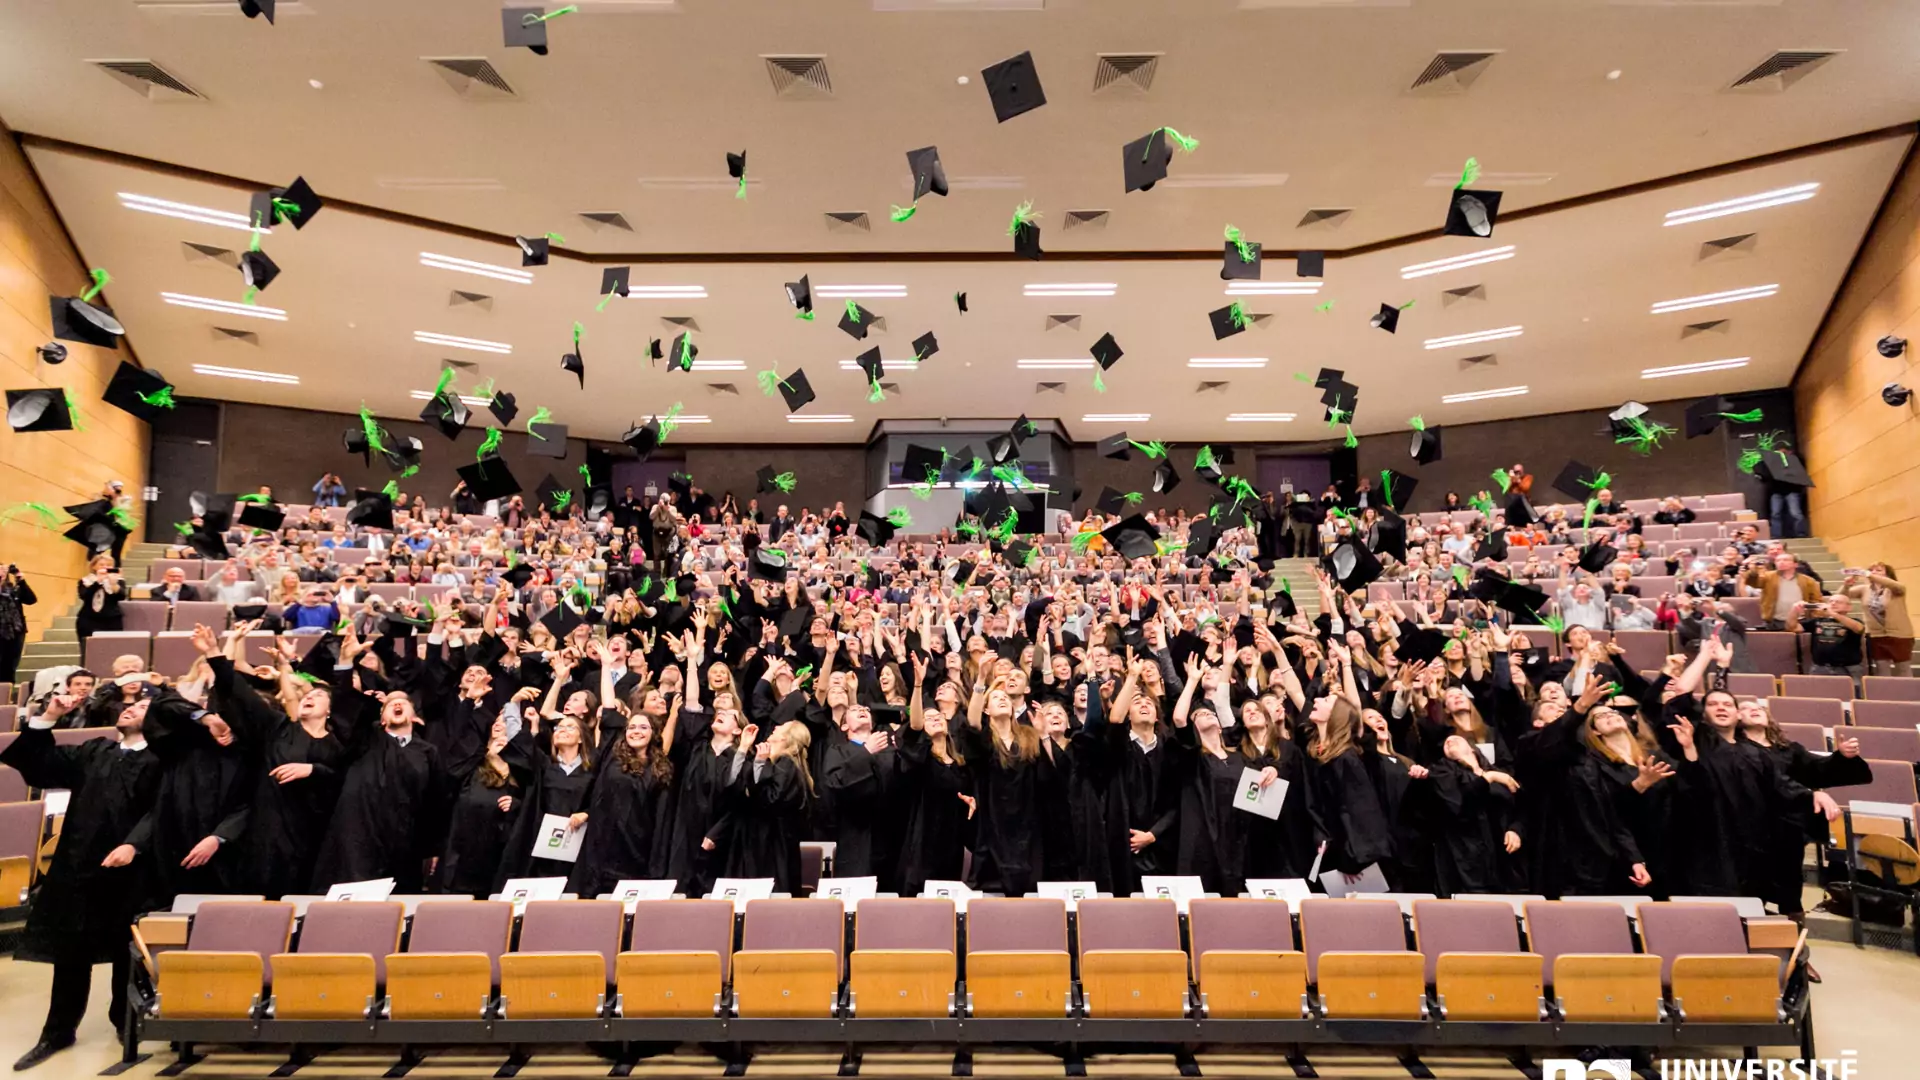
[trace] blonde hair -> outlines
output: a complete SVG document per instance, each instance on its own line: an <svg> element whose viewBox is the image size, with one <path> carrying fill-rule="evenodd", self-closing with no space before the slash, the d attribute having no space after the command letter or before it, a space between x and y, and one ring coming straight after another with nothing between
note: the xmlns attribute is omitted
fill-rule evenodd
<svg viewBox="0 0 1920 1080"><path fill-rule="evenodd" d="M769 760L784 757L793 758L810 798L815 794L807 759L811 743L811 734L805 724L796 720L790 720L778 726L774 732L774 736L783 736L788 749L784 752L774 748L769 740Z"/></svg>

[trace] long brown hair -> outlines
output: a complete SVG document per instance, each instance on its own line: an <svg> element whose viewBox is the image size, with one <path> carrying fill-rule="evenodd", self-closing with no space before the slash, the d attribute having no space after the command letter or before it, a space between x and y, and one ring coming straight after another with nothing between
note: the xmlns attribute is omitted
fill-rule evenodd
<svg viewBox="0 0 1920 1080"><path fill-rule="evenodd" d="M673 766L667 755L659 750L659 733L657 729L645 750L636 749L629 744L623 734L615 741L611 755L616 766L625 774L637 776L650 774L657 785L670 785L673 777ZM652 717L647 716L646 721L652 726ZM629 724L634 722L630 716Z"/></svg>
<svg viewBox="0 0 1920 1080"><path fill-rule="evenodd" d="M1595 714L1602 712L1600 707L1589 712L1583 724L1583 741L1590 750L1613 763L1636 766L1642 762L1651 759L1657 751L1657 744L1651 731L1644 725L1634 723L1630 718L1616 712L1626 724L1626 731L1634 746L1634 756L1632 760L1626 760L1617 755L1595 731L1593 721Z"/></svg>
<svg viewBox="0 0 1920 1080"><path fill-rule="evenodd" d="M1325 763L1335 759L1353 748L1353 732L1356 722L1356 713L1351 703L1344 698L1334 698L1325 725L1324 738L1317 728L1308 750L1315 760Z"/></svg>

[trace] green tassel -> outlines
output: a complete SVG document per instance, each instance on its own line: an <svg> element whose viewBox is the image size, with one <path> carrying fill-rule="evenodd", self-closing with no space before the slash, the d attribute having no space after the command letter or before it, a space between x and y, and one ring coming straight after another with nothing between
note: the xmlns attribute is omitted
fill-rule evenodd
<svg viewBox="0 0 1920 1080"><path fill-rule="evenodd" d="M870 383L870 389L867 398L868 403L878 402L885 399L885 393L880 383L877 380Z"/></svg>
<svg viewBox="0 0 1920 1080"><path fill-rule="evenodd" d="M994 467L991 471L992 476L1003 483L1018 489L1027 488L1030 483L1018 463L1009 463L1004 465Z"/></svg>
<svg viewBox="0 0 1920 1080"><path fill-rule="evenodd" d="M579 600L590 605L592 600L591 593L585 588L583 584L576 583L575 587L569 592L569 597Z"/></svg>
<svg viewBox="0 0 1920 1080"><path fill-rule="evenodd" d="M990 534L1002 544L1009 542L1014 533L1017 522L1017 513L1010 508L1000 523L989 530Z"/></svg>
<svg viewBox="0 0 1920 1080"><path fill-rule="evenodd" d="M322 680L317 676L310 672L302 671L295 671L294 676L311 685L316 685L320 684Z"/></svg>
<svg viewBox="0 0 1920 1080"><path fill-rule="evenodd" d="M1031 568L1038 562L1040 553L1038 547L1029 547L1026 554L1022 560L1022 566Z"/></svg>
<svg viewBox="0 0 1920 1080"><path fill-rule="evenodd" d="M667 439L680 425L677 419L683 411L683 403L675 402L665 413L654 417L660 428L659 442L664 443Z"/></svg>
<svg viewBox="0 0 1920 1080"><path fill-rule="evenodd" d="M793 673L796 681L796 685L804 685L807 680L810 679L814 672L814 666L809 664L802 667Z"/></svg>
<svg viewBox="0 0 1920 1080"><path fill-rule="evenodd" d="M571 490L555 492L552 496L554 512L564 512L571 504L574 495Z"/></svg>
<svg viewBox="0 0 1920 1080"><path fill-rule="evenodd" d="M795 317L804 321L814 321L816 317L815 312L808 310L803 311L797 311Z"/></svg>
<svg viewBox="0 0 1920 1080"><path fill-rule="evenodd" d="M1745 412L1733 413L1720 413L1719 416L1738 423L1758 423L1763 421L1764 415L1761 409L1756 408Z"/></svg>
<svg viewBox="0 0 1920 1080"><path fill-rule="evenodd" d="M920 501L930 500L933 490L932 484L928 482L913 483L909 489L912 495Z"/></svg>
<svg viewBox="0 0 1920 1080"><path fill-rule="evenodd" d="M1490 475L1499 485L1503 494L1510 492L1512 482L1509 473L1504 469L1496 469Z"/></svg>
<svg viewBox="0 0 1920 1080"><path fill-rule="evenodd" d="M1310 384L1313 380L1313 376L1304 372L1295 372L1292 376L1294 380L1304 384Z"/></svg>
<svg viewBox="0 0 1920 1080"><path fill-rule="evenodd" d="M1466 188L1479 180L1481 173L1481 166L1475 157L1469 157L1465 162L1460 179L1455 185L1456 189Z"/></svg>
<svg viewBox="0 0 1920 1080"><path fill-rule="evenodd" d="M410 478L420 471L420 466L417 464L411 464L405 468L400 475L402 479Z"/></svg>
<svg viewBox="0 0 1920 1080"><path fill-rule="evenodd" d="M236 501L261 505L269 505L271 501L270 496L254 493L236 496Z"/></svg>
<svg viewBox="0 0 1920 1080"><path fill-rule="evenodd" d="M137 528L138 522L128 511L119 507L114 507L108 511L108 516L123 528L132 531Z"/></svg>
<svg viewBox="0 0 1920 1080"><path fill-rule="evenodd" d="M1222 485L1224 489L1234 496L1235 502L1254 500L1258 497L1251 483L1242 477L1233 476L1223 478Z"/></svg>
<svg viewBox="0 0 1920 1080"><path fill-rule="evenodd" d="M730 590L726 592L721 593L717 598L718 607L722 613L730 621L733 617L729 594Z"/></svg>
<svg viewBox="0 0 1920 1080"><path fill-rule="evenodd" d="M557 233L549 232L544 234L544 237L550 241L554 245L564 246L566 242L564 237Z"/></svg>
<svg viewBox="0 0 1920 1080"><path fill-rule="evenodd" d="M603 312L613 296L617 295L617 291L610 291L604 295L595 308L596 313Z"/></svg>
<svg viewBox="0 0 1920 1080"><path fill-rule="evenodd" d="M1241 301L1236 300L1230 305L1229 314L1230 321L1238 329L1244 329L1250 320Z"/></svg>
<svg viewBox="0 0 1920 1080"><path fill-rule="evenodd" d="M899 507L889 511L886 516L891 525L899 529L905 529L910 527L913 521L911 513L907 508Z"/></svg>
<svg viewBox="0 0 1920 1080"><path fill-rule="evenodd" d="M1018 237L1020 230L1038 218L1039 214L1033 211L1033 203L1029 200L1018 205L1015 210L1010 221L1007 231L1009 237Z"/></svg>
<svg viewBox="0 0 1920 1080"><path fill-rule="evenodd" d="M1186 136L1171 127L1163 127L1158 129L1167 135L1182 152L1192 153L1199 145L1198 140ZM1150 155L1153 148L1152 140L1148 141L1147 155ZM1147 156L1143 155L1143 161L1147 160Z"/></svg>
<svg viewBox="0 0 1920 1080"><path fill-rule="evenodd" d="M1196 454L1194 465L1196 470L1218 467L1214 453L1209 445L1203 445Z"/></svg>
<svg viewBox="0 0 1920 1080"><path fill-rule="evenodd" d="M457 376L457 372L451 368L446 368L441 372L432 395L437 398L448 391Z"/></svg>
<svg viewBox="0 0 1920 1080"><path fill-rule="evenodd" d="M891 207L891 220L896 223L902 223L912 218L917 212L917 202L903 207L896 204Z"/></svg>
<svg viewBox="0 0 1920 1080"><path fill-rule="evenodd" d="M169 385L151 393L142 393L138 395L143 402L152 407L170 409L175 409L174 386Z"/></svg>
<svg viewBox="0 0 1920 1080"><path fill-rule="evenodd" d="M1106 389L1101 370L1096 367L1093 377L1093 387L1097 392L1104 393Z"/></svg>
<svg viewBox="0 0 1920 1080"><path fill-rule="evenodd" d="M777 366L757 373L756 377L758 384L764 395L773 396L783 381L779 378Z"/></svg>
<svg viewBox="0 0 1920 1080"><path fill-rule="evenodd" d="M1235 245L1237 252L1243 263L1251 263L1256 259L1256 253L1253 244L1244 240L1241 230L1230 224L1225 227L1224 235L1227 240Z"/></svg>
<svg viewBox="0 0 1920 1080"><path fill-rule="evenodd" d="M399 497L399 489L397 481L391 479L382 487L382 494L391 500Z"/></svg>
<svg viewBox="0 0 1920 1080"><path fill-rule="evenodd" d="M790 471L778 474L772 478L772 483L783 493L791 493L798 482L794 472Z"/></svg>
<svg viewBox="0 0 1920 1080"><path fill-rule="evenodd" d="M526 431L529 436L547 442L547 437L536 432L535 427L540 424L548 423L551 418L551 413L549 408L542 406L537 408L527 421Z"/></svg>
<svg viewBox="0 0 1920 1080"><path fill-rule="evenodd" d="M693 344L690 332L682 334L680 354L678 360L679 367L684 371L690 371L693 360Z"/></svg>
<svg viewBox="0 0 1920 1080"><path fill-rule="evenodd" d="M173 524L177 533L182 536L191 536L195 530L193 526L188 522L177 522ZM4 519L0 519L0 523L4 523Z"/></svg>
<svg viewBox="0 0 1920 1080"><path fill-rule="evenodd" d="M852 299L846 301L845 308L847 318L852 322L858 325L862 320L860 306Z"/></svg>
<svg viewBox="0 0 1920 1080"><path fill-rule="evenodd" d="M1408 422L1411 428L1416 431L1422 431L1426 430L1426 425L1423 417L1417 415L1410 418Z"/></svg>
<svg viewBox="0 0 1920 1080"><path fill-rule="evenodd" d="M1328 414L1327 425L1330 429L1346 421L1352 414L1351 410L1345 410L1339 407L1337 395L1334 403L1328 407Z"/></svg>
<svg viewBox="0 0 1920 1080"><path fill-rule="evenodd" d="M300 205L282 197L274 197L269 201L275 220L286 220L301 213Z"/></svg>
<svg viewBox="0 0 1920 1080"><path fill-rule="evenodd" d="M1454 579L1457 584L1463 587L1468 583L1468 571L1465 566L1456 564L1452 569L1452 574Z"/></svg>
<svg viewBox="0 0 1920 1080"><path fill-rule="evenodd" d="M1393 470L1389 469L1382 469L1380 474L1382 481L1382 492L1384 500L1390 508L1396 506L1391 489Z"/></svg>
<svg viewBox="0 0 1920 1080"><path fill-rule="evenodd" d="M1773 450L1777 442L1784 440L1784 432L1776 430L1771 432L1760 433L1755 436L1757 449L1763 453Z"/></svg>
<svg viewBox="0 0 1920 1080"><path fill-rule="evenodd" d="M1085 554L1093 540L1101 534L1096 532L1084 531L1073 535L1070 541L1070 548L1076 553Z"/></svg>
<svg viewBox="0 0 1920 1080"><path fill-rule="evenodd" d="M747 191L747 179L743 170L742 174L738 179L736 191L736 199L745 200Z"/></svg>
<svg viewBox="0 0 1920 1080"><path fill-rule="evenodd" d="M522 16L523 25L532 25L577 12L579 8L575 5L568 5L549 13L540 14L530 12Z"/></svg>
<svg viewBox="0 0 1920 1080"><path fill-rule="evenodd" d="M591 488L593 482L590 465L584 463L577 467L577 471L581 476L585 484Z"/></svg>
<svg viewBox="0 0 1920 1080"><path fill-rule="evenodd" d="M1350 425L1346 425L1346 432L1344 442L1345 448L1355 448L1358 444L1358 440Z"/></svg>
<svg viewBox="0 0 1920 1080"><path fill-rule="evenodd" d="M1315 307L1316 312L1329 312L1335 307L1335 300L1330 299Z"/></svg>
<svg viewBox="0 0 1920 1080"><path fill-rule="evenodd" d="M1491 515L1494 508L1492 500L1481 495L1477 495L1467 502L1469 508L1476 509L1484 514Z"/></svg>
<svg viewBox="0 0 1920 1080"><path fill-rule="evenodd" d="M489 400L493 398L495 391L496 379L491 377L474 387L470 396Z"/></svg>
<svg viewBox="0 0 1920 1080"><path fill-rule="evenodd" d="M1616 437L1616 444L1629 446L1636 454L1649 455L1666 437L1676 433L1676 429L1671 426L1650 421L1643 416L1630 418L1627 422L1630 430L1628 434Z"/></svg>
<svg viewBox="0 0 1920 1080"><path fill-rule="evenodd" d="M78 298L83 302L91 302L112 279L106 270L96 268L91 271L90 275L92 283Z"/></svg>
<svg viewBox="0 0 1920 1080"><path fill-rule="evenodd" d="M513 569L519 564L519 556L516 550L508 549L506 557L506 567L509 571Z"/></svg>
<svg viewBox="0 0 1920 1080"><path fill-rule="evenodd" d="M1155 541L1156 555L1162 557L1183 552L1186 546L1184 542L1163 539Z"/></svg>
<svg viewBox="0 0 1920 1080"><path fill-rule="evenodd" d="M1140 450L1150 459L1157 459L1165 457L1168 451L1166 445L1159 441L1152 441L1144 443L1128 439L1130 445Z"/></svg>
<svg viewBox="0 0 1920 1080"><path fill-rule="evenodd" d="M385 454L387 450L381 437L380 428L370 409L363 405L359 411L364 436L371 451L375 453Z"/></svg>
<svg viewBox="0 0 1920 1080"><path fill-rule="evenodd" d="M12 505L0 517L0 525L4 525L20 514L31 513L39 517L41 527L51 529L58 523L59 512L49 504L28 501Z"/></svg>
<svg viewBox="0 0 1920 1080"><path fill-rule="evenodd" d="M1550 614L1542 619L1536 611L1535 616L1542 625L1546 626L1554 636L1558 637L1565 634L1567 626L1565 619L1560 614Z"/></svg>
<svg viewBox="0 0 1920 1080"><path fill-rule="evenodd" d="M1143 493L1136 491L1127 493L1123 497L1123 501L1130 507L1139 505L1143 500Z"/></svg>
<svg viewBox="0 0 1920 1080"><path fill-rule="evenodd" d="M1590 480L1580 480L1581 484L1591 491L1607 488L1611 486L1612 479L1609 473L1602 471Z"/></svg>
<svg viewBox="0 0 1920 1080"><path fill-rule="evenodd" d="M74 430L82 432L87 430L81 421L81 412L71 390L63 390L63 395L69 414L70 424Z"/></svg>
<svg viewBox="0 0 1920 1080"><path fill-rule="evenodd" d="M1586 503L1582 526L1583 530L1590 528L1593 517L1600 501L1596 498L1590 498Z"/></svg>
<svg viewBox="0 0 1920 1080"><path fill-rule="evenodd" d="M1750 475L1754 473L1763 456L1757 449L1747 449L1741 454L1738 460L1738 467L1742 472Z"/></svg>
<svg viewBox="0 0 1920 1080"><path fill-rule="evenodd" d="M971 521L964 520L956 523L956 531L962 535L972 538L977 538L980 533L980 529L978 525Z"/></svg>

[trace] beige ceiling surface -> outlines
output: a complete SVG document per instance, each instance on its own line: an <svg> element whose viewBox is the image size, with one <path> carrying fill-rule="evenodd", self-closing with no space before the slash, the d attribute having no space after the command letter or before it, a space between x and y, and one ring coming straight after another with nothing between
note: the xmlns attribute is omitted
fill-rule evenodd
<svg viewBox="0 0 1920 1080"><path fill-rule="evenodd" d="M608 437L675 402L713 422L684 428L678 439L852 441L879 418L1047 415L1088 439L1123 426L1081 420L1091 413L1151 413L1128 429L1162 438L1309 439L1327 434L1296 371L1341 367L1363 388L1356 431L1392 430L1412 415L1457 422L1786 383L1908 145L1904 134L1804 156L1781 152L1920 117L1920 24L1901 0L1702 2L1643 0L984 0L976 4L887 0L591 0L551 25L552 56L501 47L497 5L480 0L282 0L278 26L240 18L230 0L0 0L0 119L29 138L30 155L87 259L114 272L110 296L142 358L193 394L397 415L415 412L443 357L478 364L461 385L489 376L588 436ZM422 251L516 267L513 247L335 208L265 241L285 273L261 298L285 323L166 305L162 291L238 301L240 275L218 258L189 257L183 242L244 250L245 232L124 210L119 191L243 213L247 192L231 184L67 151L55 139L259 184L306 177L324 196L494 234L561 232L579 253L635 253L634 284L702 284L705 300L617 300L595 313L599 267L559 258L524 285L420 266ZM1501 223L1492 239L1430 238L1330 261L1320 295L1245 298L1265 326L1215 343L1204 313L1227 303L1214 261L1143 261L1126 254L1213 249L1228 222L1273 250L1360 247L1438 227L1451 177L1473 154L1509 212L1574 199L1569 207ZM804 272L818 285L904 284L907 298L863 301L887 321L875 340L895 360L931 329L943 350L878 404L841 364L865 348L834 328L833 300L814 324L794 321L780 285ZM1120 145L1166 124L1201 140L1154 192L1122 194ZM995 125L979 69L1030 48L1050 104ZM667 374L642 358L648 336L672 337L664 316L694 316L702 360L743 360L745 370ZM809 413L850 413L854 424L789 424L752 374L804 366L821 395ZM905 150L937 144L955 190L899 225L886 212L909 195ZM1667 211L1809 182L1821 185L1813 200L1666 229ZM1777 49L1839 51L1781 93L1727 88ZM87 61L157 62L204 100L147 101ZM1006 252L1009 212L1032 199L1056 257L1036 263L948 256ZM782 97L770 83L766 55L824 55L833 93ZM516 93L499 101L454 90L425 58L486 58ZM1456 95L1408 91L1441 50L1495 53ZM1017 360L1081 358L1105 330L1128 352L1097 394L1088 371L1023 371ZM1093 90L1100 53L1160 54L1150 89ZM1770 283L1778 296L1663 316L1653 302ZM1516 258L1408 281L1402 266L1512 244ZM299 375L300 387L197 376L196 362ZM1765 155L1769 163L1587 202L1584 197ZM1747 356L1739 370L1643 381L1642 368ZM512 354L451 351L414 342L415 330L507 343ZM1512 325L1524 334L1482 346L1426 350L1425 339ZM1114 297L1028 298L1025 284L1113 282ZM586 389L558 369L574 320L586 326ZM1376 305L1413 300L1394 337L1366 326ZM733 199L723 153L748 150L749 198ZM1443 405L1441 395L1525 385L1528 395ZM1268 358L1265 369L1193 370L1193 358ZM827 230L829 211L865 211L870 231ZM1232 412L1295 412L1293 423L1225 424ZM1333 228L1298 225L1313 208L1352 208ZM1064 229L1070 210L1111 210L1103 225ZM633 229L589 226L579 211L620 212ZM1747 232L1753 239L1708 259L1702 244ZM1293 281L1291 260L1275 257L1265 279ZM1046 330L1048 314L1080 314L1080 325ZM1682 336L1686 324L1723 318L1717 331ZM973 314L955 312L953 291L969 292Z"/></svg>

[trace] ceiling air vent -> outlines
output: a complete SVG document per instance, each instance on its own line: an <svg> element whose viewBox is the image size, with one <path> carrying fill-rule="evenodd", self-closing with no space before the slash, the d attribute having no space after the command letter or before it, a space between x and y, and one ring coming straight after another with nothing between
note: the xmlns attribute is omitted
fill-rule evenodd
<svg viewBox="0 0 1920 1080"><path fill-rule="evenodd" d="M1409 92L1426 95L1442 95L1463 94L1483 75L1498 51L1451 51L1437 53L1409 87Z"/></svg>
<svg viewBox="0 0 1920 1080"><path fill-rule="evenodd" d="M152 102L160 103L202 99L203 96L154 61L142 59L88 61L119 82Z"/></svg>
<svg viewBox="0 0 1920 1080"><path fill-rule="evenodd" d="M1724 335L1730 333L1731 325L1731 319L1718 319L1684 325L1679 333L1682 340L1703 334L1711 333Z"/></svg>
<svg viewBox="0 0 1920 1080"><path fill-rule="evenodd" d="M826 212L824 216L827 229L831 233L871 232L871 225L867 212Z"/></svg>
<svg viewBox="0 0 1920 1080"><path fill-rule="evenodd" d="M1296 225L1297 228L1328 231L1340 228L1347 222L1353 212L1352 208L1312 208L1305 213Z"/></svg>
<svg viewBox="0 0 1920 1080"><path fill-rule="evenodd" d="M1065 215L1063 229L1070 230L1086 228L1095 229L1104 229L1109 222L1110 210L1068 210Z"/></svg>
<svg viewBox="0 0 1920 1080"><path fill-rule="evenodd" d="M1484 301L1488 298L1485 286L1480 284L1448 289L1443 291L1441 301L1443 307L1449 307L1465 301Z"/></svg>
<svg viewBox="0 0 1920 1080"><path fill-rule="evenodd" d="M1736 91L1770 93L1783 92L1837 55L1839 50L1782 50L1776 52L1733 82L1727 89Z"/></svg>
<svg viewBox="0 0 1920 1080"><path fill-rule="evenodd" d="M451 290L448 302L449 307L458 308L471 307L490 312L493 308L494 300L492 296L464 290Z"/></svg>
<svg viewBox="0 0 1920 1080"><path fill-rule="evenodd" d="M738 396L739 392L735 384L728 382L707 383L706 388L710 395L717 396Z"/></svg>
<svg viewBox="0 0 1920 1080"><path fill-rule="evenodd" d="M182 242L182 253L185 260L190 263L212 260L231 268L237 269L239 265L239 254L235 251L217 246L188 242Z"/></svg>
<svg viewBox="0 0 1920 1080"><path fill-rule="evenodd" d="M1049 331L1063 329L1079 330L1083 317L1078 314L1050 314L1045 317L1044 330Z"/></svg>
<svg viewBox="0 0 1920 1080"><path fill-rule="evenodd" d="M662 322L674 328L695 332L702 332L694 316L663 316Z"/></svg>
<svg viewBox="0 0 1920 1080"><path fill-rule="evenodd" d="M1095 94L1110 90L1146 92L1150 90L1156 74L1158 62L1162 54L1116 54L1102 53L1097 56L1093 87Z"/></svg>
<svg viewBox="0 0 1920 1080"><path fill-rule="evenodd" d="M579 212L578 216L587 222L589 226L597 230L610 227L629 232L633 231L632 226L622 213L611 211L595 211L591 212Z"/></svg>
<svg viewBox="0 0 1920 1080"><path fill-rule="evenodd" d="M516 97L515 91L488 59L467 57L422 57L424 61L459 95L470 100L499 100Z"/></svg>
<svg viewBox="0 0 1920 1080"><path fill-rule="evenodd" d="M252 331L216 326L212 326L210 330L210 336L215 344L241 344L259 346L259 338L257 333Z"/></svg>
<svg viewBox="0 0 1920 1080"><path fill-rule="evenodd" d="M1747 233L1708 240L1700 245L1697 260L1702 262L1710 260L1725 261L1752 256L1757 248L1757 233Z"/></svg>
<svg viewBox="0 0 1920 1080"><path fill-rule="evenodd" d="M1459 368L1463 370L1491 366L1497 366L1497 354L1482 354L1473 356L1464 357L1459 360Z"/></svg>
<svg viewBox="0 0 1920 1080"><path fill-rule="evenodd" d="M1227 381L1202 381L1197 384L1195 394L1201 394L1210 393L1225 394L1231 384Z"/></svg>
<svg viewBox="0 0 1920 1080"><path fill-rule="evenodd" d="M1062 382L1035 382L1035 394L1050 393L1056 393L1064 395L1066 383Z"/></svg>
<svg viewBox="0 0 1920 1080"><path fill-rule="evenodd" d="M825 56L792 56L762 55L775 96L785 98L814 98L832 96L833 90Z"/></svg>

